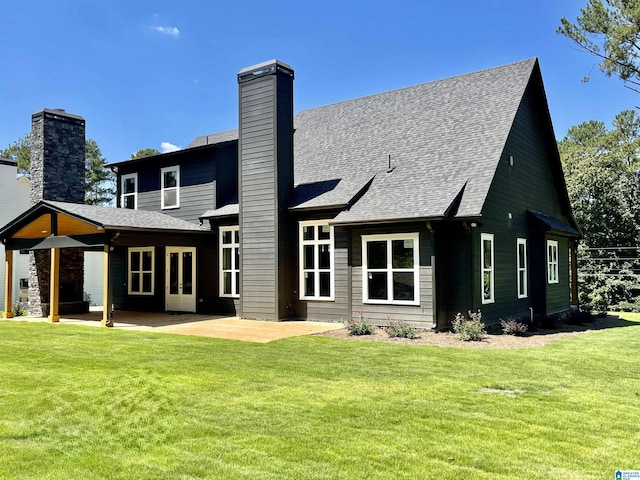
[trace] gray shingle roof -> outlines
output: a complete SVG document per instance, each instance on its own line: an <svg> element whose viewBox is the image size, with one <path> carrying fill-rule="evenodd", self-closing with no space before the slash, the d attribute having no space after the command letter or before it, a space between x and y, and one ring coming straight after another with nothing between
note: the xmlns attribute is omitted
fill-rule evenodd
<svg viewBox="0 0 640 480"><path fill-rule="evenodd" d="M446 213L458 195L462 194L456 216L472 217L480 214L509 132L537 60L530 59L512 64L299 112L295 118L294 161L297 202L294 208L310 208L348 203L369 179L374 178L368 189L351 208L339 214L335 221L349 223L410 218L438 218ZM197 137L188 147L238 139L238 130ZM390 155L393 172L387 173ZM318 196L308 197L315 187Z"/></svg>
<svg viewBox="0 0 640 480"><path fill-rule="evenodd" d="M295 150L295 183L306 183L338 178L351 178L365 175L376 176L368 191L351 209L338 215L336 222L348 222L442 216L466 184L457 215L462 217L479 215L512 124L537 60L531 59L513 64L300 112L296 117ZM387 173L390 154L393 170Z"/></svg>
<svg viewBox="0 0 640 480"><path fill-rule="evenodd" d="M239 214L239 203L232 203L234 204L229 204L216 209L208 210L203 213L200 217L200 219L210 219L223 217L237 215Z"/></svg>
<svg viewBox="0 0 640 480"><path fill-rule="evenodd" d="M206 135L198 136L188 144L186 148L192 148L207 145L226 142L236 140L238 139L238 129L233 129L235 130L230 130Z"/></svg>
<svg viewBox="0 0 640 480"><path fill-rule="evenodd" d="M135 229L148 230L198 231L205 231L198 225L158 212L107 207L101 207L83 204L52 201L42 201L41 203L49 206L62 213L66 213L104 228L113 229L124 229L131 230Z"/></svg>

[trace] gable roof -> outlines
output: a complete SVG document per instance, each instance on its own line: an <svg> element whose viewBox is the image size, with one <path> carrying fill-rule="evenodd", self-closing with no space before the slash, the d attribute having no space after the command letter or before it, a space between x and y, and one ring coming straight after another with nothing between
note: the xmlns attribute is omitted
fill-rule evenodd
<svg viewBox="0 0 640 480"><path fill-rule="evenodd" d="M84 223L95 227L95 233L106 230L125 230L169 232L207 232L206 228L159 212L97 206L82 204L42 200L0 229L0 238L7 238L44 214L53 213L62 214Z"/></svg>
<svg viewBox="0 0 640 480"><path fill-rule="evenodd" d="M340 206L346 209L335 218L335 223L366 223L374 221L395 221L412 218L443 218L455 207L454 216L460 218L479 217L517 112L530 81L540 81L538 61L534 58L511 64L298 112L294 120L294 166L295 200L292 209L328 208ZM239 133L236 129L197 137L182 152L226 142L237 142Z"/></svg>
<svg viewBox="0 0 640 480"><path fill-rule="evenodd" d="M507 138L537 60L530 60L300 112L296 117L295 150L295 182L302 183L370 174L376 176L366 194L349 210L339 214L335 222L362 222L402 219L408 217L442 217L462 191L457 217L479 216ZM389 157L393 170L388 174Z"/></svg>
<svg viewBox="0 0 640 480"><path fill-rule="evenodd" d="M318 208L342 205L350 207L336 216L335 223L362 223L410 218L440 218L446 215L454 203L459 202L455 216L460 218L480 216L498 163L523 96L538 62L533 58L524 61L299 112L295 117L294 158L296 197L293 209ZM220 142L238 140L238 129L196 137L187 148ZM330 185L332 181L336 186L331 189L316 188L317 196L307 197L317 186ZM307 199L301 203L300 194ZM356 197L353 206L348 202Z"/></svg>

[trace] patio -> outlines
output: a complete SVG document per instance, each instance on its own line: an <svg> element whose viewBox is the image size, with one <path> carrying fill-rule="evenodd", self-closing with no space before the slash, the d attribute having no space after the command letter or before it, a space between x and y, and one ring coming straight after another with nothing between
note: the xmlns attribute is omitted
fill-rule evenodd
<svg viewBox="0 0 640 480"><path fill-rule="evenodd" d="M324 332L339 329L344 326L340 323L332 323L301 321L289 321L277 322L241 319L237 317L231 317L182 313L115 311L113 317L115 330L132 330L218 338L260 343L265 343L279 339ZM102 308L98 307L89 313L68 315L60 318L58 325L74 325L100 327L102 318ZM13 321L48 322L47 318L21 316L9 320Z"/></svg>

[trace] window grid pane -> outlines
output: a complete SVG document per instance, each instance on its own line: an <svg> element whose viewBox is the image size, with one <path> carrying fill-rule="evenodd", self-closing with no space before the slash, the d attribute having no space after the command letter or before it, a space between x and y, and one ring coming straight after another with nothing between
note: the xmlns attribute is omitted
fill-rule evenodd
<svg viewBox="0 0 640 480"><path fill-rule="evenodd" d="M238 227L220 227L220 234L219 263L220 277L220 295L224 296L239 297L239 270L240 266L239 255L239 231Z"/></svg>
<svg viewBox="0 0 640 480"><path fill-rule="evenodd" d="M333 250L332 228L328 223L300 224L300 229L300 294L302 299L328 299L332 298L333 270Z"/></svg>
<svg viewBox="0 0 640 480"><path fill-rule="evenodd" d="M376 303L406 303L410 304L420 301L417 295L418 273L418 263L417 234L412 234L405 237L397 235L389 235L397 238L371 239L363 238L363 271L367 289L362 297L364 302L370 301Z"/></svg>
<svg viewBox="0 0 640 480"><path fill-rule="evenodd" d="M128 273L128 293L140 295L145 294L149 295L153 293L153 248L136 248L129 248Z"/></svg>

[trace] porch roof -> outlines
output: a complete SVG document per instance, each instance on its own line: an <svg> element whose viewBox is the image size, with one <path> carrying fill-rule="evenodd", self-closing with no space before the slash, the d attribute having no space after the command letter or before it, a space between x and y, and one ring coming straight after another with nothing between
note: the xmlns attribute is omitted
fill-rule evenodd
<svg viewBox="0 0 640 480"><path fill-rule="evenodd" d="M207 233L207 228L158 212L96 206L63 202L42 200L0 229L0 239L8 249L36 249L74 247L91 247L108 243L107 232L114 231L173 233L177 232L186 234Z"/></svg>

